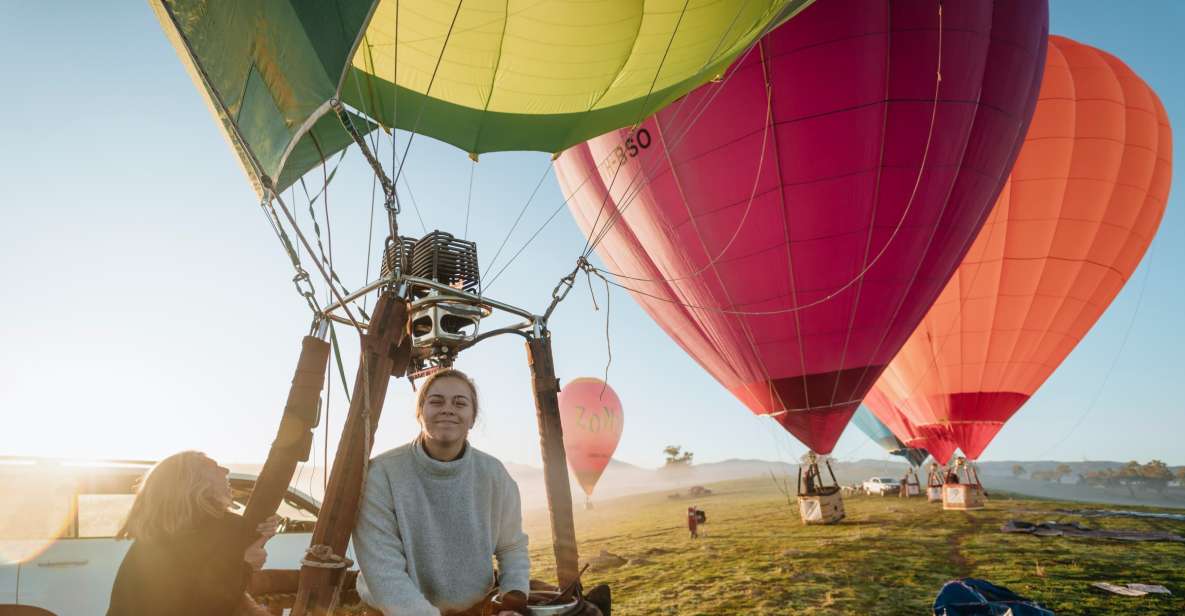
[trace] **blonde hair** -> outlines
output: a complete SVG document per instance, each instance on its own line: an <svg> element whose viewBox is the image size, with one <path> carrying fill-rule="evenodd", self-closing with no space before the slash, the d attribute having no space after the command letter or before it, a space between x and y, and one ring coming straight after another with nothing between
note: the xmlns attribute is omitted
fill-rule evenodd
<svg viewBox="0 0 1185 616"><path fill-rule="evenodd" d="M422 420L424 403L426 403L427 394L431 387L436 381L447 378L457 379L465 383L471 391L474 415L472 420L476 422L479 411L478 392L474 380L467 374L459 370L451 368L446 368L433 373L423 382L418 392L415 405L416 419Z"/></svg>
<svg viewBox="0 0 1185 616"><path fill-rule="evenodd" d="M136 496L126 520L117 534L116 538L147 539L158 539L196 528L199 517L203 515L219 516L226 512L217 503L211 492L211 487L203 474L203 467L209 459L204 453L196 451L184 451L163 459L151 468L139 482Z"/></svg>

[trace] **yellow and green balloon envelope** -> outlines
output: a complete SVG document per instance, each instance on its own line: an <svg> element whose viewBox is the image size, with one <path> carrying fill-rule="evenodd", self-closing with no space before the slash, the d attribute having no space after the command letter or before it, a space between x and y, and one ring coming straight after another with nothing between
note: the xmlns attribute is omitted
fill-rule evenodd
<svg viewBox="0 0 1185 616"><path fill-rule="evenodd" d="M337 99L367 117L351 116L359 130L366 133L377 125L415 131L473 153L515 150L557 152L595 136L637 122L717 75L764 33L797 13L813 0L457 0L150 0L164 29L219 120L257 190L283 190L313 166L352 142L330 106Z"/></svg>

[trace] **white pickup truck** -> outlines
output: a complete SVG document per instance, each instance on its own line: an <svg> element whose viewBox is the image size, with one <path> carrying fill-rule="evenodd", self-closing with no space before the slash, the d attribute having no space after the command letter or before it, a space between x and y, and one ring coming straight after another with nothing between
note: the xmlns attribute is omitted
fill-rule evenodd
<svg viewBox="0 0 1185 616"><path fill-rule="evenodd" d="M900 482L896 479L888 477L874 477L863 482L863 488L866 493L884 496L887 494L895 495L899 493L901 486Z"/></svg>
<svg viewBox="0 0 1185 616"><path fill-rule="evenodd" d="M135 483L148 467L144 464L77 464L30 459L25 460L0 458L0 615L17 605L41 608L54 616L101 616L107 612L111 587L130 542L113 539L133 500ZM279 533L267 543L267 569L299 569L321 504L308 495L291 488L277 512L283 519ZM232 473L229 477L237 509L242 510L255 483L255 475Z"/></svg>

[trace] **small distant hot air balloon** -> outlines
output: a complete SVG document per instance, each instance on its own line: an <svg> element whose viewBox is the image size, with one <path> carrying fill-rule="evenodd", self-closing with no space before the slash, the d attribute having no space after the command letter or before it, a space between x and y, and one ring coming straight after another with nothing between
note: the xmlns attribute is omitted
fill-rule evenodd
<svg viewBox="0 0 1185 616"><path fill-rule="evenodd" d="M829 453L858 405L942 289L990 210L1022 141L1041 80L1049 11L1045 1L882 2L831 0L816 3L763 38L721 81L699 88L630 131L614 131L567 150L555 161L557 176L575 218L606 264L649 314L694 359L754 413L770 416L815 452Z"/></svg>
<svg viewBox="0 0 1185 616"><path fill-rule="evenodd" d="M871 440L891 454L899 456L906 460L913 467L919 467L930 454L924 449L907 446L883 423L865 406L861 406L853 416L851 422Z"/></svg>
<svg viewBox="0 0 1185 616"><path fill-rule="evenodd" d="M622 405L616 393L602 380L583 376L568 382L559 393L559 402L565 449L569 466L589 499L619 443L623 427Z"/></svg>
<svg viewBox="0 0 1185 616"><path fill-rule="evenodd" d="M1090 329L1130 277L1148 247L1164 213L1171 177L1171 130L1163 105L1145 82L1115 56L1060 36L1050 37L1044 78L1032 124L1009 180L970 251L932 308L878 382L877 388L925 434L951 435L968 458L977 459L1005 422L1028 400Z"/></svg>
<svg viewBox="0 0 1185 616"><path fill-rule="evenodd" d="M907 447L924 449L938 462L944 466L949 463L957 447L947 434L934 430L924 433L909 420L880 388L876 387L867 394L864 400L865 407Z"/></svg>

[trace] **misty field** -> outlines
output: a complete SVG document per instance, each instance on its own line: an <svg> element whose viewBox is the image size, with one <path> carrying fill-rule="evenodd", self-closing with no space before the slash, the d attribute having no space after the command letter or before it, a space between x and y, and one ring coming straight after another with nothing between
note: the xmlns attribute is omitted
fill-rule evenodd
<svg viewBox="0 0 1185 616"><path fill-rule="evenodd" d="M946 512L920 498L862 496L846 499L847 520L836 526L804 526L771 478L708 484L714 493L706 497L671 499L662 493L632 496L599 502L591 512L578 508L576 520L581 561L594 563L584 577L586 586L607 582L613 589L615 615L826 614L926 614L944 581L963 576L980 577L1034 599L1059 614L1185 614L1185 544L1122 541L1003 534L1000 525L1008 520L1081 522L1091 528L1171 531L1185 536L1185 522L1123 518L1087 518L1053 512L1057 508L1093 506L995 496L983 511ZM527 514L535 576L553 582L553 562L546 511ZM1090 582L1164 584L1174 596L1121 597L1092 588ZM690 541L685 524L685 510L693 503L706 511L709 521L700 539Z"/></svg>

